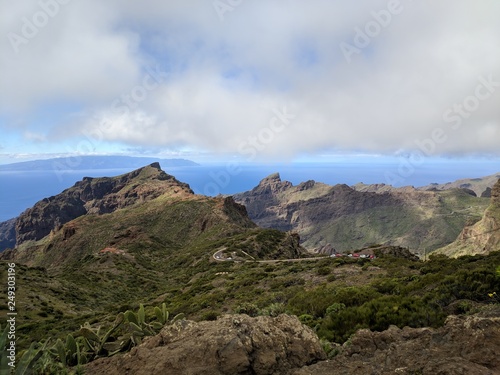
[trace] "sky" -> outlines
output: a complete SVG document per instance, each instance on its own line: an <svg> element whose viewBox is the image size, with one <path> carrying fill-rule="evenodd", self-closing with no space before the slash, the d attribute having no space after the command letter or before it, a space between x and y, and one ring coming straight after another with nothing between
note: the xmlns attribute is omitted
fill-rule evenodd
<svg viewBox="0 0 500 375"><path fill-rule="evenodd" d="M388 1L366 0L348 1L330 0L186 0L180 1L0 0L0 163L74 154L115 154L189 158L197 161L235 158L250 162L329 158L338 155L400 155L461 158L483 157L500 159L500 2L494 0Z"/></svg>

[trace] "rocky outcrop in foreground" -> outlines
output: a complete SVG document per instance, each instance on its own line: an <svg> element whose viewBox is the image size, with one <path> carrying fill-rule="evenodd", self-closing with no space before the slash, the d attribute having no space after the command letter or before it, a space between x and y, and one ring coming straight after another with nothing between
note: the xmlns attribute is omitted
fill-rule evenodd
<svg viewBox="0 0 500 375"><path fill-rule="evenodd" d="M326 361L291 372L292 375L349 375L370 374L374 375L397 374L409 374L432 375L438 374L455 375L461 374L490 375L500 374L500 319L496 313L497 317L473 316L460 317L454 316L448 317L445 326L439 329L423 328L416 329L407 327L402 330L392 325L388 330L381 332L372 332L368 330L360 330L354 335L349 343L344 345L344 351L332 360Z"/></svg>
<svg viewBox="0 0 500 375"><path fill-rule="evenodd" d="M96 375L119 375L130 374L139 375L143 374L152 375L158 374L181 375L234 375L238 374L267 375L288 375L293 370L326 358L317 337L312 330L305 326L294 316L282 315L275 318L265 317L250 318L246 315L226 315L215 321L205 322L179 321L172 326L167 326L157 335L146 340L128 354L96 360L86 366L85 373Z"/></svg>
<svg viewBox="0 0 500 375"><path fill-rule="evenodd" d="M125 355L99 359L85 366L86 373L95 375L154 374L185 375L355 375L363 374L380 375L390 374L451 375L460 374L491 375L500 374L500 308L495 307L480 314L465 316L449 316L444 326L438 329L426 328L400 328L393 326L382 332L374 332L364 329L359 331L339 349L340 354L327 361L316 334L293 316L281 315L276 318L266 317L251 318L246 315L225 315L216 321L206 322L178 321L174 325L166 326L158 335L148 339Z"/></svg>

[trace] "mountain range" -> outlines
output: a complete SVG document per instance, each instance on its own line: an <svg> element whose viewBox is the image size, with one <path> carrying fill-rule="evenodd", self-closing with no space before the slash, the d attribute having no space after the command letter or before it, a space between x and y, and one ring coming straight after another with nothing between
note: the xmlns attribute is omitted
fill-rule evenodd
<svg viewBox="0 0 500 375"><path fill-rule="evenodd" d="M480 197L469 187L461 188L420 190L409 187L327 185L310 180L295 186L273 173L252 190L232 197L195 195L189 186L163 171L157 162L133 171L116 177L85 178L57 195L43 199L16 218L0 225L4 246L0 261L16 265L16 296L18 348L42 350L51 343L36 366L43 366L45 373L53 373L64 356L57 353L63 342L72 343L70 336L87 350L80 357L89 373L116 373L127 369L166 369L183 373L199 373L197 366L179 370L186 362L186 353L195 353L198 363L210 363L212 373L286 374L305 365L297 374L332 373L332 366L343 366L347 375L364 366L379 366L357 362L356 351L377 358L392 356L385 368L393 372L403 365L421 374L426 364L411 354L427 340L432 326L434 339L447 350L430 352L434 360L461 371L498 367L493 356L484 364L478 356L463 356L461 341L485 333L492 347L500 347L495 336L498 312L489 309L500 289L498 239L500 181L490 187L490 198ZM120 335L145 333L144 327L166 326L155 336L137 342L131 353L106 359L112 347L121 347L119 334L99 335L123 324L124 316L138 322L119 329ZM452 259L438 254L423 263L406 248L416 253L421 249L406 242L437 248L443 243L458 249L465 243L468 255L477 252L478 245L486 248L480 255ZM372 350L369 342L387 342L401 343L401 351L395 354L382 347ZM181 313L190 319L170 325L166 309L174 316ZM103 340L96 352L90 353L88 338ZM465 321L449 321L446 316L468 314ZM346 249L354 256L333 257L329 254ZM167 349L172 358L151 362ZM7 295L1 295L0 304L7 306ZM331 358L338 354L336 361L323 362L327 355ZM1 267L0 277L7 276L7 267ZM339 237L351 242L344 249ZM374 254L373 259L353 255ZM450 363L449 356L462 358ZM435 364L432 371L444 368Z"/></svg>
<svg viewBox="0 0 500 375"><path fill-rule="evenodd" d="M251 229L254 234L274 232L268 229L259 229L248 217L244 207L235 203L231 197L223 198L211 198L194 194L190 187L162 171L159 163L154 163L148 166L120 176L108 178L93 178L87 177L70 188L55 196L41 200L14 220L14 226L9 220L10 235L3 235L16 249L6 251L3 257L34 266L59 266L69 263L77 263L96 249L117 248L123 250L147 247L149 252L162 249L167 243L169 249L180 249L193 242L206 244L212 241L219 241L222 233L229 238L234 235ZM255 251L250 244L246 248L250 254ZM46 254L50 248L49 257L39 257L40 253ZM294 249L299 256L301 251L297 244ZM52 261L56 258L61 260L56 264ZM89 233L93 233L91 239L87 238Z"/></svg>
<svg viewBox="0 0 500 375"><path fill-rule="evenodd" d="M282 181L279 174L275 173L263 179L255 188L250 191L233 195L236 201L246 206L251 219L263 227L295 231L301 236L303 246L312 251L320 252L347 251L377 244L394 245L406 247L416 254L422 255L447 245L455 240L464 227L479 221L490 202L488 191L498 179L491 176L473 181L447 185L441 189L436 186L425 188L404 187L398 188L383 184L366 185L360 184L351 187L343 184L333 186L313 181L304 182L295 186L291 182ZM482 191L479 198L471 186Z"/></svg>
<svg viewBox="0 0 500 375"><path fill-rule="evenodd" d="M275 173L265 178L253 190L234 195L234 200L245 206L250 219L261 227L298 233L301 238L301 244L310 251L328 254L352 250L377 244L404 246L420 256L451 244L461 232L477 223L478 228L485 225L483 215L489 205L493 185L500 174L440 185L433 184L420 188L409 187L395 188L389 185L381 184L347 186L342 184L333 186L310 180L294 186L291 182L282 181L279 174ZM27 241L36 241L61 228L63 224L86 214L99 214L110 213L118 209L157 198L175 185L177 190L194 195L188 186L165 174L152 177L142 169L114 178L85 178L60 194L42 200L16 218L0 224L0 249L13 248ZM161 170L158 163L153 163L149 168ZM496 226L490 223L487 227Z"/></svg>

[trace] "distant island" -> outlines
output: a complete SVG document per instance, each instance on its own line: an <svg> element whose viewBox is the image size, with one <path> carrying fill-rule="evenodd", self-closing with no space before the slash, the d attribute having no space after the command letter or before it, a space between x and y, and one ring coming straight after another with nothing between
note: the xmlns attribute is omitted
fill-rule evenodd
<svg viewBox="0 0 500 375"><path fill-rule="evenodd" d="M163 167L179 167L196 166L200 165L190 160L182 159L165 159L146 157L116 156L72 156L70 157L64 157L30 161L0 165L0 171L33 171L56 170L84 170L107 169L117 169L126 168L135 169L156 162L160 162Z"/></svg>

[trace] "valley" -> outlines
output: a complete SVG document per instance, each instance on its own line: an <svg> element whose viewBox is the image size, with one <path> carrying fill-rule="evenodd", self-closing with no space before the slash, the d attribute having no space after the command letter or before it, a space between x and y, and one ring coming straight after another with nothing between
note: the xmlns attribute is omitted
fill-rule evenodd
<svg viewBox="0 0 500 375"><path fill-rule="evenodd" d="M490 202L490 197L478 197L472 190L453 186L447 190L429 189L416 189L412 187L396 188L383 184L373 185L328 185L313 181L304 182L295 186L290 182L281 180L280 175L276 173L264 178L253 190L233 195L236 201L246 206L251 219L263 227L295 231L301 236L303 246L309 250L321 253L336 250L340 252L350 251L375 244L393 245L406 247L420 256L447 245L455 240L465 225L469 225L479 221ZM483 184L494 184L493 179L488 177Z"/></svg>
<svg viewBox="0 0 500 375"><path fill-rule="evenodd" d="M412 210L417 212L406 228L422 236L429 227L437 237L441 227L457 227L434 243L447 242L450 247L469 222L478 231L495 224L499 183L491 187L491 198L477 197L462 189L422 192L407 188L395 193L361 192L347 186L332 186L311 182L293 186L274 175L264 180L251 194L213 198L195 194L188 185L165 173L157 162L129 173L111 178L86 178L58 195L42 200L15 220L3 235L16 245L1 252L0 279L6 280L7 263L15 263L17 276L17 325L19 355L32 345L35 351L73 338L83 350L79 362L72 362L67 372L92 367L91 373L99 373L98 367L111 352L130 333L132 311L143 315L145 336L160 334L161 321L156 309L161 305L172 316L184 315L188 322L202 322L207 330L225 316L239 314L261 319L259 324L250 319L245 325L264 324L261 318L284 319L282 314L292 315L312 331L322 352L301 365L311 365L328 357L340 362L352 355L349 342L361 328L383 333L392 326L402 327L443 329L448 316L483 315L498 305L494 292L500 292L500 253L495 239L488 238L488 251L455 259L430 250L423 262L419 248L407 246L400 240L367 244L356 238L344 247L335 242L323 245L323 251L310 252L304 245L316 244L314 235L339 230L372 215L378 221L385 220L385 226L370 228L368 239L375 242L383 231L391 229L386 236L397 234L395 223ZM105 338L106 345L95 351L85 345L88 330L111 329L117 321L114 333ZM40 352L44 361L31 364L49 373L61 368L61 357L48 350ZM140 348L142 339L116 354L117 362L128 357L124 353L133 347ZM306 219L318 222L316 232L304 225ZM338 229L327 226L333 214ZM7 296L1 295L0 306L7 306ZM1 321L5 322L7 310L0 310ZM353 231L347 231L343 238L350 237ZM343 216L348 222L340 225ZM351 228L359 232L364 227Z"/></svg>

